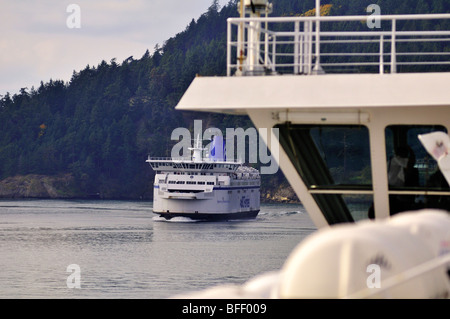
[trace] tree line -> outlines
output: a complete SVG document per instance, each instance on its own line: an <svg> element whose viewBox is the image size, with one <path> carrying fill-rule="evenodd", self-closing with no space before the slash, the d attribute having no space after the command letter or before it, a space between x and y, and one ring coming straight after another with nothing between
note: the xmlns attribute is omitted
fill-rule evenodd
<svg viewBox="0 0 450 319"><path fill-rule="evenodd" d="M208 10L197 19L193 19L183 31L154 48L151 53L148 49L140 58L130 57L123 61L102 61L96 66L87 66L82 70L74 71L70 81L52 80L46 83L41 82L38 88L22 88L19 93L12 95L8 93L0 98L0 180L12 176L29 174L52 175L71 173L75 179L79 192L87 195L96 194L103 198L148 198L152 196L152 186L153 172L145 161L148 156L170 156L170 151L175 142L170 140L171 131L177 127L192 128L194 119L202 119L205 127L241 127L245 129L253 125L248 117L216 114L174 111L175 106L195 76L226 75L226 18L238 15L237 1L233 0L221 8L214 0ZM365 9L370 3L378 3L382 9L382 14L450 12L448 1L440 0L388 1L332 0L321 2L332 4L330 14L366 14ZM302 14L315 6L315 0L298 1L273 0L274 8L273 16ZM285 180L280 171L276 176L266 176L267 184L274 187Z"/></svg>

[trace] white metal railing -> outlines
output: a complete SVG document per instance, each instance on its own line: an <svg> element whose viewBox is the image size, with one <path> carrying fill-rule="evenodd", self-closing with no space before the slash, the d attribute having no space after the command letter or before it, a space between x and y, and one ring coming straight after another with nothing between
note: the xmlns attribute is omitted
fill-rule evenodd
<svg viewBox="0 0 450 319"><path fill-rule="evenodd" d="M222 165L232 164L238 166L242 164L240 161L235 161L219 160L207 157L201 159L203 160L196 162L192 159L192 157L191 156L187 156L181 157L183 156L175 157L152 157L148 156L146 162L151 163L157 163L161 162L170 163L177 163L186 162L192 164L224 164Z"/></svg>
<svg viewBox="0 0 450 319"><path fill-rule="evenodd" d="M149 155L147 160L148 162L153 161L155 162L160 161L165 161L169 162L174 161L191 161L192 159L192 157L191 156L179 157L151 157Z"/></svg>
<svg viewBox="0 0 450 319"><path fill-rule="evenodd" d="M366 24L367 19L374 16L343 16L295 17L229 18L227 26L227 75L251 75L281 73L302 74L315 74L323 69L327 72L348 72L351 67L353 72L382 73L392 73L408 71L404 66L409 66L410 70L417 71L417 67L439 66L439 71L450 71L450 14L421 14L419 15L381 15L376 17L382 24L382 28L372 30ZM325 31L333 24L333 30L348 27L352 23L357 24L358 31ZM434 30L436 24L424 23L428 20L436 20L444 26L444 30ZM422 24L422 30L406 31L415 23ZM321 25L320 32L316 32L317 23Z"/></svg>

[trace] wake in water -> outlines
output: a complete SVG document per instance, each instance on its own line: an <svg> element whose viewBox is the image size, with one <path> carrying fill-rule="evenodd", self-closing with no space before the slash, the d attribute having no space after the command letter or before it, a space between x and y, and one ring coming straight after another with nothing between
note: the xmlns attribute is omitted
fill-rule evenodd
<svg viewBox="0 0 450 319"><path fill-rule="evenodd" d="M167 219L161 216L155 216L151 218L155 222L181 223L186 223L207 222L203 220L195 220L188 217L172 217L171 219ZM293 215L306 213L305 212L301 211L289 211L285 212L261 211L258 215L258 217L276 217ZM250 221L254 221L258 220L258 218L252 219L254 218L250 219L234 219L218 221L213 221L216 222L237 222Z"/></svg>
<svg viewBox="0 0 450 319"><path fill-rule="evenodd" d="M262 211L257 215L260 216L288 216L290 215L303 214L307 212L299 210L297 211Z"/></svg>
<svg viewBox="0 0 450 319"><path fill-rule="evenodd" d="M152 218L153 221L157 222L161 222L182 223L197 223L195 222L204 223L219 223L240 222L246 222L253 221L258 220L254 218L244 219L243 218L237 219L217 220L197 220L191 219L188 217L172 217L171 219L167 219L163 217L159 216L156 216Z"/></svg>
<svg viewBox="0 0 450 319"><path fill-rule="evenodd" d="M163 217L159 216L154 216L152 219L153 221L158 222L163 222L188 223L193 223L198 222L198 220L194 220L190 218L186 217L172 217L171 219L167 219Z"/></svg>

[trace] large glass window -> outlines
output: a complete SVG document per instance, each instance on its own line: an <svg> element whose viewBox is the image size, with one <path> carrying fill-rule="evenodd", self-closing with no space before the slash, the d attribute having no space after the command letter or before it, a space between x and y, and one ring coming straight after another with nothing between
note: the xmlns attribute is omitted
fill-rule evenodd
<svg viewBox="0 0 450 319"><path fill-rule="evenodd" d="M370 155L369 135L368 130L365 126L355 125L294 125L287 123L277 126L280 130L280 143L309 189L328 222L332 224L342 222L347 222L368 217L369 208L373 200Z"/></svg>
<svg viewBox="0 0 450 319"><path fill-rule="evenodd" d="M429 155L418 139L418 135L438 131L448 132L443 126L418 126L397 125L393 126L389 126L385 129L387 161L389 189L389 197L390 211L391 215L402 211L426 208L437 208L450 210L450 188L443 175L440 171L436 161Z"/></svg>
<svg viewBox="0 0 450 319"><path fill-rule="evenodd" d="M369 187L371 183L370 154L368 129L363 126L315 126L317 127L304 128L309 132L314 143L331 175L330 183L333 185L348 186L354 187L356 185L360 186L365 185Z"/></svg>

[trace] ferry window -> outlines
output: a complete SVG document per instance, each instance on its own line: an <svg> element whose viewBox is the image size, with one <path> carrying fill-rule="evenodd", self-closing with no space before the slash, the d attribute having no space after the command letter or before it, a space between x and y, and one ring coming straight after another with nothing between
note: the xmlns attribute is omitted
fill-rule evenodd
<svg viewBox="0 0 450 319"><path fill-rule="evenodd" d="M449 210L450 206L450 189L448 184L440 171L436 161L428 154L418 138L418 134L425 134L436 131L448 132L443 126L425 126L395 125L389 126L385 129L387 162L387 171L389 187L389 202L391 215L403 211L427 208L437 208Z"/></svg>
<svg viewBox="0 0 450 319"><path fill-rule="evenodd" d="M286 152L300 176L304 181L328 222L332 224L368 218L369 207L373 201L371 193L372 187L369 134L367 127L360 125L297 125L286 123L278 126L280 134L280 144Z"/></svg>
<svg viewBox="0 0 450 319"><path fill-rule="evenodd" d="M309 128L310 134L321 157L328 169L331 176L329 180L322 182L324 184L328 183L332 185L371 185L371 172L370 159L369 136L367 128L363 126L344 126L320 127Z"/></svg>

